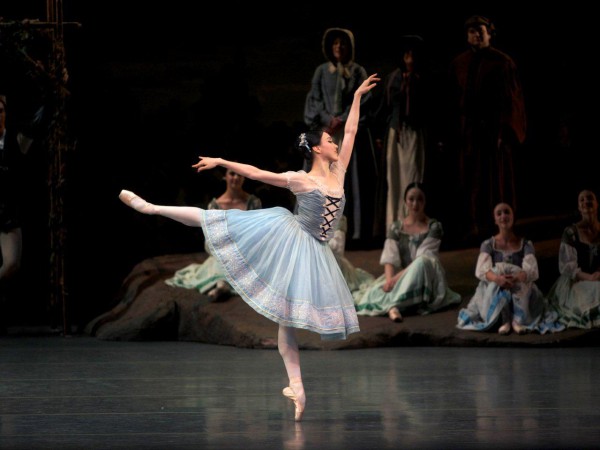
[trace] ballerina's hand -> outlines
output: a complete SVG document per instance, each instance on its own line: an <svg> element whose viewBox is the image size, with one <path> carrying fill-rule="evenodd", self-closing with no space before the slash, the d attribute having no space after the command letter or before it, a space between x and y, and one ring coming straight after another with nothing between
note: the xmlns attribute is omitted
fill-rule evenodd
<svg viewBox="0 0 600 450"><path fill-rule="evenodd" d="M363 95L365 94L375 87L377 83L381 79L376 75L378 74L372 74L358 87L356 91L359 95Z"/></svg>
<svg viewBox="0 0 600 450"><path fill-rule="evenodd" d="M215 168L218 164L218 159L217 158L205 157L199 156L200 161L192 166L192 167L197 169L197 173L198 172Z"/></svg>

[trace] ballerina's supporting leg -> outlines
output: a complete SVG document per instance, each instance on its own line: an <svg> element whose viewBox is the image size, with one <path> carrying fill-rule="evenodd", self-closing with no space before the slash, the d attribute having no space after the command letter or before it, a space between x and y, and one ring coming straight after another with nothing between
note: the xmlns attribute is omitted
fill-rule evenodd
<svg viewBox="0 0 600 450"><path fill-rule="evenodd" d="M278 332L278 348L285 365L289 380L289 386L283 389L283 395L292 400L295 406L295 421L301 421L304 410L306 400L301 373L299 351L295 332L295 328L280 325Z"/></svg>
<svg viewBox="0 0 600 450"><path fill-rule="evenodd" d="M295 406L295 420L300 421L304 412L305 402L305 394L301 375L299 351L294 327L287 327L280 325L278 333L278 348L285 365L289 380L289 386L283 389L283 395L292 400ZM203 226L200 208L156 205L149 203L135 194L129 191L122 191L118 197L126 204L141 213L148 214L159 215L170 218L186 225L199 227Z"/></svg>
<svg viewBox="0 0 600 450"><path fill-rule="evenodd" d="M174 220L189 226L199 227L203 226L201 213L201 209L196 207L176 206L155 205L146 201L132 192L124 190L119 194L119 198L127 205L139 212L152 215L160 215Z"/></svg>

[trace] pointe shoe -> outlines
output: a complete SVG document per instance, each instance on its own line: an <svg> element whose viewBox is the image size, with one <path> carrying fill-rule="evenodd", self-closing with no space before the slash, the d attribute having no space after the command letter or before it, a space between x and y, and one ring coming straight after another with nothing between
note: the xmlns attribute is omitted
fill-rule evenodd
<svg viewBox="0 0 600 450"><path fill-rule="evenodd" d="M295 408L295 421L300 422L302 418L303 414L303 408L299 401L295 392L292 388L288 386L288 387L284 388L282 392L284 396L288 398L294 402Z"/></svg>
<svg viewBox="0 0 600 450"><path fill-rule="evenodd" d="M397 308L395 307L391 309L390 309L388 313L389 318L393 321L397 323L399 323L403 321L403 318L401 314Z"/></svg>
<svg viewBox="0 0 600 450"><path fill-rule="evenodd" d="M122 190L119 195L119 199L128 206L132 208L141 213L148 214L158 214L155 206L149 203L132 192L127 190Z"/></svg>
<svg viewBox="0 0 600 450"><path fill-rule="evenodd" d="M510 322L506 322L508 323L504 323L498 330L498 333L501 335L508 335L510 332L511 328L511 324Z"/></svg>

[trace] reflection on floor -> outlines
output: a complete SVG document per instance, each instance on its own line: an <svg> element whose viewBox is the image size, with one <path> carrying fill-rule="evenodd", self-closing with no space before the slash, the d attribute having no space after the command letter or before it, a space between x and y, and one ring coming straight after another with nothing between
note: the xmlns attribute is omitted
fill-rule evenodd
<svg viewBox="0 0 600 450"><path fill-rule="evenodd" d="M294 424L292 403L280 394L287 381L280 357L276 350L255 350L186 342L108 342L86 337L0 337L0 449L66 448L71 449L279 449L506 448L597 448L600 444L600 393L597 381L600 365L597 348L486 348L402 347L336 351L305 351L301 353L307 398L303 423Z"/></svg>

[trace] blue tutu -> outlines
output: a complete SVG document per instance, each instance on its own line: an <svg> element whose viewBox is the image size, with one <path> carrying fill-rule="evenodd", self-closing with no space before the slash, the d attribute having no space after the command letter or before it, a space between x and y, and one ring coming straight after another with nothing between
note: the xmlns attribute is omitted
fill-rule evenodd
<svg viewBox="0 0 600 450"><path fill-rule="evenodd" d="M204 235L211 253L222 264L227 279L238 294L255 310L266 317L282 325L305 329L319 333L322 339L345 339L348 334L360 331L352 296L327 241L333 236L334 228L343 211L344 197L335 198L315 190L297 194L298 205L297 214L280 207L249 211L233 210L202 210Z"/></svg>

